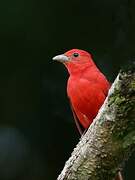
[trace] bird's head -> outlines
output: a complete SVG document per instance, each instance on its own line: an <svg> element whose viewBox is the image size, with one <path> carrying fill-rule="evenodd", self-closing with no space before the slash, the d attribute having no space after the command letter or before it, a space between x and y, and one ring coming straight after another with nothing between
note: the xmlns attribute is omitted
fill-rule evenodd
<svg viewBox="0 0 135 180"><path fill-rule="evenodd" d="M63 63L67 68L70 74L71 74L71 72L77 71L77 70L85 68L87 66L91 66L95 65L90 54L87 52L83 50L75 49L71 49L73 50L70 50L63 54L55 56L54 58L53 56L53 60L56 61Z"/></svg>

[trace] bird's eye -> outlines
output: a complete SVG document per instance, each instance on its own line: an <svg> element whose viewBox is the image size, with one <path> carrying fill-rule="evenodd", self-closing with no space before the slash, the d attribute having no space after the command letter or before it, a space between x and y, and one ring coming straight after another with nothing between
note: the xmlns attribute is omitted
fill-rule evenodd
<svg viewBox="0 0 135 180"><path fill-rule="evenodd" d="M80 55L78 53L74 53L73 55L74 57L78 57Z"/></svg>

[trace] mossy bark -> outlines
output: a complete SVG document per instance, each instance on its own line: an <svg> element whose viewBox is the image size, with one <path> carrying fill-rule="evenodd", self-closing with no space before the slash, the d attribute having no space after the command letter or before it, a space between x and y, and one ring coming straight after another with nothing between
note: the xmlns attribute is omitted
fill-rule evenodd
<svg viewBox="0 0 135 180"><path fill-rule="evenodd" d="M115 179L116 174L122 167L125 161L132 152L135 146L135 72L130 70L125 71L121 71L118 75L109 92L109 94L95 119L84 136L80 140L80 141L69 159L66 163L64 168L58 178L58 180L111 180Z"/></svg>

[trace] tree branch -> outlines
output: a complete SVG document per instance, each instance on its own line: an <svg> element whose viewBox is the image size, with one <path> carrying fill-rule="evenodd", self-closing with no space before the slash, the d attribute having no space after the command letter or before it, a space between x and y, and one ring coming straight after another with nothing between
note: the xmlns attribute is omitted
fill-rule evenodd
<svg viewBox="0 0 135 180"><path fill-rule="evenodd" d="M59 176L57 180L110 180L114 179L117 173L122 167L125 161L132 152L135 145L135 71L127 69L129 70L124 70L119 73L109 92L109 94L95 119L84 136L83 136L69 159L66 163L64 168Z"/></svg>

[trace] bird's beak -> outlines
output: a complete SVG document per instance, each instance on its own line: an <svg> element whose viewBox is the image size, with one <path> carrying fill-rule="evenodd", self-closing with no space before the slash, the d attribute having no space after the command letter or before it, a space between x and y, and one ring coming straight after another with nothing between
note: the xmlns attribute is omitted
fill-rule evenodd
<svg viewBox="0 0 135 180"><path fill-rule="evenodd" d="M54 57L53 58L54 61L58 61L64 63L64 62L68 62L69 61L69 57L65 56L67 55L61 54L63 55L58 55Z"/></svg>

